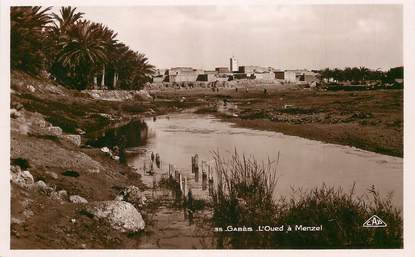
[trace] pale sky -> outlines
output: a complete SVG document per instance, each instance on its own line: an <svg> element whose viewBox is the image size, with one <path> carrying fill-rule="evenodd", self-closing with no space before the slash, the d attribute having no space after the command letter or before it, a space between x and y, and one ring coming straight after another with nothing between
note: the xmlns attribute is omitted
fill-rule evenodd
<svg viewBox="0 0 415 257"><path fill-rule="evenodd" d="M294 69L299 68L316 69L328 67L364 66L374 69L380 68L384 70L393 67L403 65L403 48L402 7L398 5L292 5L281 6L275 5L211 6L158 6L116 7L80 7L79 10L86 13L84 17L93 21L104 23L118 33L118 38L133 49L146 54L152 64L159 68L166 68L180 66L190 66L196 68L213 69L220 66L229 66L229 58L233 55L237 58L239 65L253 65L270 66L283 69Z"/></svg>

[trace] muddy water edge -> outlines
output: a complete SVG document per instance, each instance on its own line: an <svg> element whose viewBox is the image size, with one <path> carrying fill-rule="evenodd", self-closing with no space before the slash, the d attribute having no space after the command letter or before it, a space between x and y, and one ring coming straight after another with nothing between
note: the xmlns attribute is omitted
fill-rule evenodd
<svg viewBox="0 0 415 257"><path fill-rule="evenodd" d="M97 131L88 135L87 145L103 149L107 147L111 151L117 150L120 157L125 155L125 162L137 173L141 175L143 185L145 189L143 193L146 199L145 207L140 211L144 218L146 223L145 232L140 235L139 242L139 248L146 249L215 249L215 238L212 232L211 219L212 212L208 205L208 195L204 195L203 199L192 199L193 203L191 208L188 205L188 195L183 194L177 182L174 178L173 172L170 177L165 167L157 166L156 160L151 161L148 151L136 151L138 148L147 146L149 140L155 136L153 132L149 130L147 122L142 119L138 119L125 124L108 129ZM145 167L138 168L130 162L138 156L145 156L141 165Z"/></svg>
<svg viewBox="0 0 415 257"><path fill-rule="evenodd" d="M345 188L356 185L359 194L365 191L370 185L374 185L384 193L394 192L396 205L402 207L402 159L378 154L349 147L334 145L283 135L278 133L238 128L233 127L210 116L184 113L137 121L116 129L109 130L97 135L96 139L88 143L97 147L113 147L121 142L128 142L125 146L126 162L139 173L146 188L144 193L149 202L143 213L147 223L146 233L140 238L140 248L186 249L199 248L216 248L213 227L210 223L211 211L208 206L209 197L206 188L202 190L200 181L197 181L190 164L191 156L197 152L202 160L208 160L214 147L219 147L225 152L236 148L247 154L259 153L258 158L265 158L267 155L281 151L283 157L281 165L281 182L278 189L277 195L288 195L290 187L314 187L324 183ZM180 193L184 189L175 181L183 181L182 176L187 178L186 186L191 188L194 198L199 201L196 208L188 208ZM154 154L161 154L159 163L150 156ZM297 161L299 157L309 162L305 166ZM176 171L181 171L178 179Z"/></svg>

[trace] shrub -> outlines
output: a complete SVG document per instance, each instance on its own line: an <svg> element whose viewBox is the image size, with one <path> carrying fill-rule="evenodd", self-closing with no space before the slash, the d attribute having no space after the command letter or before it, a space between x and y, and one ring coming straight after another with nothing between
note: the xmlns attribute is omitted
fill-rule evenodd
<svg viewBox="0 0 415 257"><path fill-rule="evenodd" d="M342 189L323 185L308 191L294 190L294 194L289 199L283 198L276 200L274 193L277 183L276 172L277 162L268 161L268 163L259 165L255 159L251 158L241 157L236 153L228 160L221 159L219 154L215 154L216 172L218 176L217 184L211 199L213 211L212 221L215 227L222 227L225 231L228 226L237 227L253 227L253 232L221 232L217 233L219 248L253 248L312 249L320 248L324 249L343 248L401 248L403 231L401 214L399 210L392 206L391 195L383 197L372 187L367 195L357 196L354 191L354 185L350 192L346 192ZM374 214L382 218L389 226L381 228L363 228L363 223ZM295 225L312 226L322 226L322 231L311 232L295 231ZM273 232L255 231L260 226L284 226L284 232ZM287 232L288 226L292 227L293 231Z"/></svg>
<svg viewBox="0 0 415 257"><path fill-rule="evenodd" d="M27 170L30 166L28 160L21 158L15 158L17 159L12 159L12 165L14 165L21 166L19 167L23 170Z"/></svg>
<svg viewBox="0 0 415 257"><path fill-rule="evenodd" d="M297 199L291 199L288 203L283 201L277 202L278 207L277 218L276 220L278 224L303 224L307 226L323 225L323 231L317 233L292 232L284 234L274 234L273 240L280 248L398 248L402 247L402 220L399 211L392 206L390 196L383 198L374 189L370 189L369 193L369 197L360 197L356 196L353 189L348 193L339 188L330 187L323 184L322 186L306 192L297 192L295 195ZM374 214L382 218L388 225L386 228L366 228L362 226L364 222Z"/></svg>
<svg viewBox="0 0 415 257"><path fill-rule="evenodd" d="M80 176L79 172L71 170L67 170L63 172L62 175L70 177L78 177Z"/></svg>
<svg viewBox="0 0 415 257"><path fill-rule="evenodd" d="M213 214L213 222L215 226L225 228L228 226L237 227L243 226L256 228L260 225L269 224L273 224L276 211L273 196L277 181L276 170L277 162L268 161L266 165L260 165L255 159L244 156L240 157L236 151L229 161L221 158L219 153L215 153L215 168L218 175L217 188L214 190L212 198ZM230 232L225 239L230 246L234 248L263 248L270 247L269 243L271 239L269 233L260 233L250 232L246 233L236 232Z"/></svg>

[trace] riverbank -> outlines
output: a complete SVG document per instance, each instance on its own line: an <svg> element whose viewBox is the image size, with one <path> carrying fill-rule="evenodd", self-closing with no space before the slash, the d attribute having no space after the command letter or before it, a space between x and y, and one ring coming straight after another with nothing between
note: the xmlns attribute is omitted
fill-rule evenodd
<svg viewBox="0 0 415 257"><path fill-rule="evenodd" d="M221 89L218 93L207 89L203 90L182 90L154 92L167 99L181 97L188 99L201 99L205 104L196 113L211 113L225 121L232 122L237 126L262 130L276 131L289 135L297 136L329 143L351 146L378 153L399 157L403 157L403 90L398 89L394 90L350 91L339 91L335 92L307 90L294 86L281 88L268 87L265 95L263 87L249 88L247 93L245 88L239 88L238 92L234 89Z"/></svg>
<svg viewBox="0 0 415 257"><path fill-rule="evenodd" d="M49 80L33 77L21 72L11 71L11 146L10 150L11 166L11 249L98 249L159 248L155 241L163 236L148 236L154 233L159 233L158 226L153 225L159 209L168 205L168 201L161 203L159 194L154 197L151 192L158 189L151 188L142 181L142 176L132 168L119 162L116 157L98 148L92 148L86 144L92 135L103 132L110 127L116 127L146 117L181 111L198 103L169 100L134 99L121 101L112 101L96 99L83 92L69 90ZM166 214L156 221L166 219Z"/></svg>
<svg viewBox="0 0 415 257"><path fill-rule="evenodd" d="M369 128L374 129L373 141L377 140L387 148L397 139L402 131L402 122L399 123L402 91L381 91L350 93L301 91L297 87L276 89L268 87L268 95L263 95L263 89L249 88L248 92L221 88L219 92L208 90L177 90L149 93L157 95L155 99L136 97L125 99L125 91L122 95L123 99L118 101L116 92L112 93L110 101L85 92L69 90L51 81L32 77L24 73L12 71L11 78L11 249L44 248L97 249L126 248L213 248L200 243L198 239L211 238L211 227L197 225L207 223L209 219L204 216L208 209L194 216L194 225L188 226L187 221L180 217L184 210L172 206L174 200L157 184L153 185L153 177L140 174L133 168L119 162L111 149L93 147L87 143L94 137L108 133L109 128L115 128L143 118L192 110L204 113L208 112L235 125L282 132L280 128L272 125L286 126L286 134L303 132L305 137L313 137L309 133L314 133L325 140L329 137L323 133L330 131L334 135L333 143L338 143L341 132L331 130L337 125L351 124L363 128L361 134L343 129L361 138L367 138L364 132ZM379 133L387 134L388 122L396 121L389 141L381 142ZM362 114L351 111L371 112ZM375 143L369 142L361 148Z"/></svg>

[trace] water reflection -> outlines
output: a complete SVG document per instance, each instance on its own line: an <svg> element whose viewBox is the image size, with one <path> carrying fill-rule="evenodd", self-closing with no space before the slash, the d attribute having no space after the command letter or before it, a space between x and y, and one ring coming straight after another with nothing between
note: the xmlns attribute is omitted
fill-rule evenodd
<svg viewBox="0 0 415 257"><path fill-rule="evenodd" d="M373 185L384 195L392 191L394 192L394 202L398 207L402 206L403 194L403 162L402 158L383 155L350 147L324 143L298 137L288 136L279 133L234 127L228 123L220 121L210 116L190 114L181 114L168 117L158 117L156 122L151 121L147 123L149 131L153 131L156 135L148 139L147 143L134 149L137 154L128 156L127 160L129 164L137 168L142 167L145 160L149 160L149 152L159 153L165 168L170 163L175 165L178 169L190 178L195 177L191 172L191 156L197 153L201 160L212 160L212 151L219 150L222 155L232 154L236 148L240 154L253 155L259 161L265 160L269 157L273 161L279 152L281 159L278 168L279 183L277 189L279 196L288 196L291 192L291 187L309 189L324 183L331 186L342 187L348 191L356 182L356 193L360 195Z"/></svg>
<svg viewBox="0 0 415 257"><path fill-rule="evenodd" d="M111 148L121 145L127 147L136 147L145 145L148 139L152 135L149 132L148 126L146 122L142 120L135 120L123 126L115 128L108 129L103 131L99 131L89 135L89 139L86 143L94 147L103 147L105 146Z"/></svg>

